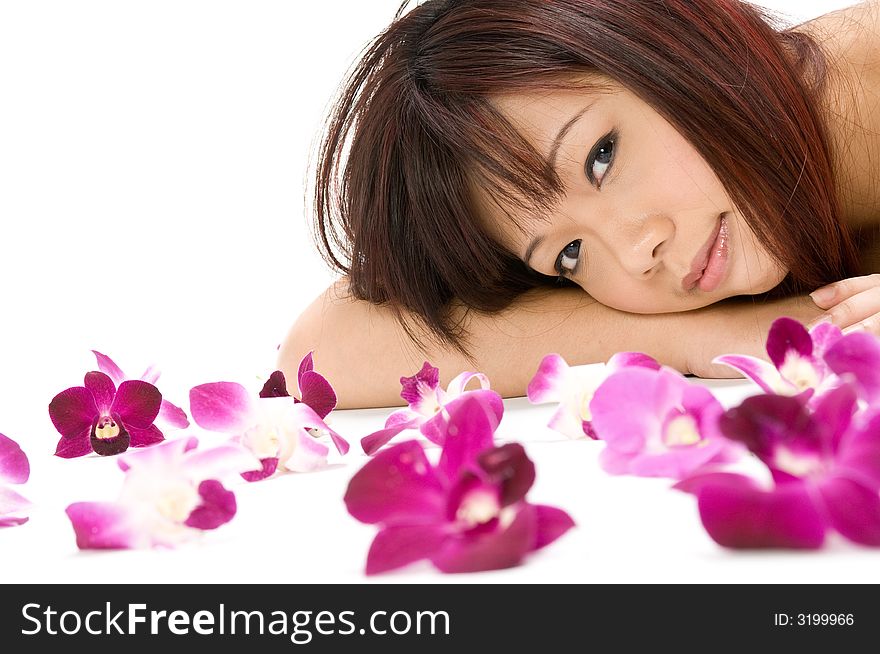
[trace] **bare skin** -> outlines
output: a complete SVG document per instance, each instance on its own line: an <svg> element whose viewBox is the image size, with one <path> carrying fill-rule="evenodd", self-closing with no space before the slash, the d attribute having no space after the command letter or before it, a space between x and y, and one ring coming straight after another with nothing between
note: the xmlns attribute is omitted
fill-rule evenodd
<svg viewBox="0 0 880 654"><path fill-rule="evenodd" d="M683 372L709 377L731 377L729 369L711 364L713 357L730 351L763 356L763 339L773 319L786 314L808 323L824 316L845 327L880 329L880 280L875 276L851 279L829 288L829 298L790 298L768 302L750 298L719 301L704 307L672 313L628 313L605 306L578 288L542 289L525 294L506 310L492 315L471 314L465 322L474 359L470 361L452 349L429 345L422 350L411 343L388 309L346 297L344 278L314 300L292 327L279 353L279 367L285 374L291 394L298 392L295 385L297 365L304 354L313 350L317 369L330 379L340 399L338 409L401 405L399 376L414 374L426 359L440 369L442 385L464 370L479 370L487 374L502 397L522 396L543 355L558 352L572 365L602 361L619 351L642 351ZM880 215L880 193L875 184L880 174L880 0L871 1L815 19L799 28L817 35L838 71L830 79L823 105L831 138L846 223L855 229L875 231ZM876 270L875 249L868 238L864 255L868 270Z"/></svg>

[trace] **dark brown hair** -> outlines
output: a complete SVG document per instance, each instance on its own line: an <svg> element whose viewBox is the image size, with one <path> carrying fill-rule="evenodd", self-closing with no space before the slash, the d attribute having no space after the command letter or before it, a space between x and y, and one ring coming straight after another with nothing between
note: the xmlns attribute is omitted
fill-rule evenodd
<svg viewBox="0 0 880 654"><path fill-rule="evenodd" d="M348 277L353 297L390 307L413 340L421 342L412 327L467 354L466 333L450 320L452 300L471 310L495 313L535 286L559 284L558 279L537 273L484 232L471 191L478 184L513 218L516 208L537 216L561 197L564 185L545 159L491 104L491 96L541 89L571 88L575 76L603 75L628 88L670 122L702 155L758 237L789 271L788 290L812 289L855 272L856 252L840 221L829 142L818 106L826 73L824 55L809 35L774 27L775 15L738 0L429 0L405 13L406 2L391 25L371 43L347 80L333 110L318 155L314 201L316 237L326 261Z"/></svg>

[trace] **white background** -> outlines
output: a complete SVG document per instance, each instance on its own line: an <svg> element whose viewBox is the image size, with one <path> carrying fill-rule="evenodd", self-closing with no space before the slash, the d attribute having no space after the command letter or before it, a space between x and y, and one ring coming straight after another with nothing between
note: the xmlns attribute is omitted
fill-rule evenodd
<svg viewBox="0 0 880 654"><path fill-rule="evenodd" d="M395 15L398 0L250 1L0 1L0 431L19 441L31 457L34 474L23 492L48 508L78 499L111 499L116 487L102 491L83 480L109 461L61 462L50 457L58 437L45 410L54 393L81 382L83 373L95 367L90 349L102 350L133 375L154 362L164 371L161 387L169 398L185 405L188 387L225 378L252 385L273 367L277 347L297 315L332 279L311 242L305 212L304 184L311 148L333 94L358 52ZM21 543L45 543L49 534L63 542L63 558L47 554L43 568L18 568L17 579L89 579L90 565L75 557L69 527L61 515L0 532L0 547L24 551ZM743 570L790 570L789 581L806 569L795 556L760 565L722 553L698 532L699 545L709 558L681 580L743 579ZM793 24L853 2L765 0L764 5L787 12ZM307 481L284 479L261 485L259 498L303 488ZM614 480L609 487L637 507L641 480ZM330 498L329 524L347 520L338 497ZM149 564L117 579L157 580ZM370 533L357 531L365 546L344 569L356 575ZM631 580L664 579L663 574L635 570ZM609 553L621 551L617 537L596 546ZM245 570L230 566L229 579L249 580ZM601 522L590 527L593 535L617 528ZM604 581L626 579L625 566L610 569L620 574ZM580 582L594 578L599 569L582 571ZM565 569L545 563L559 572L557 580L566 580ZM365 413L381 424L382 413ZM562 497L542 498L564 506Z"/></svg>

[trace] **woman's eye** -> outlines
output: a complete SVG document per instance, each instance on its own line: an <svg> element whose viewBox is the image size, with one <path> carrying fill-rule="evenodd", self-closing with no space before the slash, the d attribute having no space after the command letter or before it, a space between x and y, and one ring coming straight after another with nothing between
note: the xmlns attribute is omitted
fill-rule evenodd
<svg viewBox="0 0 880 654"><path fill-rule="evenodd" d="M588 178L593 184L601 186L602 180L610 168L613 161L615 142L617 139L616 135L613 131L612 133L601 139L593 149L588 158L586 168L586 173Z"/></svg>
<svg viewBox="0 0 880 654"><path fill-rule="evenodd" d="M581 240L576 240L568 244L560 253L557 259L556 268L557 272L561 275L572 275L576 270L579 259Z"/></svg>

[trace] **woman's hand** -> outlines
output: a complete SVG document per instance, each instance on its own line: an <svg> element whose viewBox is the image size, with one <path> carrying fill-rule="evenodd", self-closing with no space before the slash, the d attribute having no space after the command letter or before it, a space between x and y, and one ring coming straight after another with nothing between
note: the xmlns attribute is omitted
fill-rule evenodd
<svg viewBox="0 0 880 654"><path fill-rule="evenodd" d="M849 278L828 285L814 291L811 296L816 305L825 310L823 314L814 320L809 326L827 320L838 326L846 333L853 331L867 331L880 336L880 274L871 274L864 276Z"/></svg>

